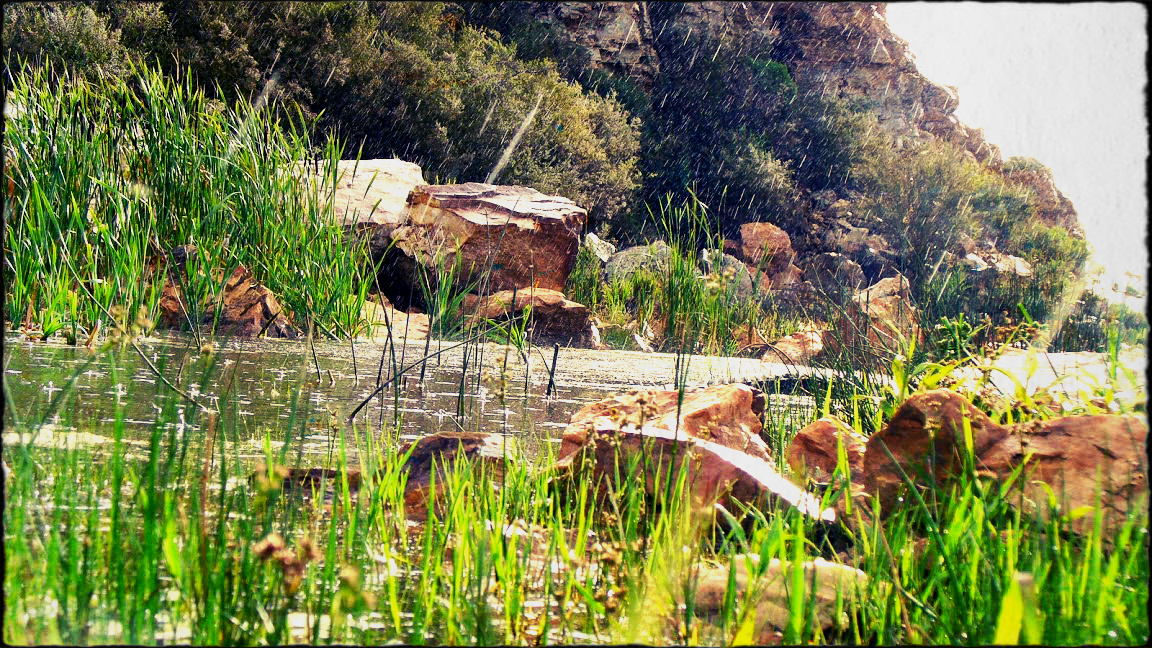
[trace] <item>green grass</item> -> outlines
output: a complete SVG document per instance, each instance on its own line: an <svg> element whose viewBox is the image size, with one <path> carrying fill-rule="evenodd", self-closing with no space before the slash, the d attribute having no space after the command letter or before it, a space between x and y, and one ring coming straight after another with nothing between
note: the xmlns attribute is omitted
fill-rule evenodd
<svg viewBox="0 0 1152 648"><path fill-rule="evenodd" d="M73 339L96 326L114 306L126 321L156 322L165 272L162 262L176 245L196 244L185 289L194 322L207 315L233 269L242 264L278 296L303 331L312 325L331 336L349 337L360 324L364 295L356 276L366 259L363 243L348 239L340 227L331 224L331 208L318 199L317 183L305 181L301 163L312 161L329 184L341 151L333 145L313 152L308 124L278 122L264 103L226 107L210 101L185 78L170 78L150 68L135 70L128 80L57 78L49 69L16 72L9 80L5 124L5 277L5 320L46 337L63 329Z"/></svg>
<svg viewBox="0 0 1152 648"><path fill-rule="evenodd" d="M14 471L6 484L4 641L11 643L191 642L195 644L382 643L512 644L637 642L725 645L754 636L756 595L732 588L719 612L696 608L694 565L731 565L754 553L764 565L774 557L796 566L820 556L857 567L871 577L858 605L845 604L846 626L826 632L811 622L812 596L801 569L791 569L786 603L793 621L780 630L784 642L985 644L1003 642L1137 644L1147 639L1147 509L1138 508L1118 531L1106 533L1098 519L1085 536L1072 533L1070 515L1052 514L1044 521L1020 513L1012 491L968 472L945 490L926 490L878 524L860 518L837 540L791 509L732 511L743 523L714 526L688 505L684 466L658 464L644 452L616 465L616 478L601 488L587 479L559 480L548 454L510 464L502 477L460 461L443 479L445 495L426 523L411 524L404 514L405 455L397 450L396 429L331 418L334 479L330 496L280 488L281 469L299 464L310 412L302 411L281 431L246 429L225 392L219 412L185 411L198 434L179 434L175 394L160 386L158 419L143 446L125 440L123 420L103 424L66 412L58 425L109 437L110 444L68 450L5 442L4 458ZM25 403L6 408L5 430L35 429L34 421L16 420ZM254 440L264 445L262 468L241 456ZM365 477L359 492L350 487L348 465L359 464Z"/></svg>

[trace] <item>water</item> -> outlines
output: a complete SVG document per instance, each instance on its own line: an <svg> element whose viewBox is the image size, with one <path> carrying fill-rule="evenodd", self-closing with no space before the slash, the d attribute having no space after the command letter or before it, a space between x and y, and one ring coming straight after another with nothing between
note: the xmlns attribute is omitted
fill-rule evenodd
<svg viewBox="0 0 1152 648"><path fill-rule="evenodd" d="M677 382L675 355L560 349L552 395L546 395L553 349L532 348L525 359L516 349L495 344L434 343L420 382L424 342L397 345L393 350L371 342L317 342L314 349L302 341L214 338L215 353L203 355L189 334L162 334L137 341L141 349L162 376L197 402L192 402L166 385L132 349L102 352L55 343L27 342L10 335L5 343L4 376L6 385L5 444L30 439L29 432L36 431L36 443L94 446L111 443L117 415L123 418L125 444L145 451L158 420L165 436L190 434L193 447L222 418L235 431L236 454L255 463L263 457L266 436L275 448L286 442L305 456L301 465L329 466L348 416L377 389L379 375L389 379L394 365L408 369L360 410L355 419L359 430L397 427L402 441L444 430L464 430L514 435L530 455L559 440L572 414L582 406L639 387L655 387ZM688 359L687 383L723 380L764 370L757 360L695 356Z"/></svg>

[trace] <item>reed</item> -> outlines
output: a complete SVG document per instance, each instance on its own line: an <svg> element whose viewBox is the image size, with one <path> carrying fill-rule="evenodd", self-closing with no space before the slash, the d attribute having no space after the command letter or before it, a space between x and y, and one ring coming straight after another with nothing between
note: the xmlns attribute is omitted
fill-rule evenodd
<svg viewBox="0 0 1152 648"><path fill-rule="evenodd" d="M330 140L321 151L312 152L311 126L300 119L281 124L268 105L239 104L229 108L210 101L187 78L169 77L145 66L123 79L102 78L92 81L69 77L55 84L52 70L20 68L10 80L5 139L6 176L11 182L5 209L6 321L46 338L67 327L72 340L99 325L104 311L119 307L129 320L156 322L171 249L188 244L196 245L183 286L190 324L216 320L223 281L241 264L278 296L300 325L313 320L318 330L332 336L350 337L360 324L364 295L355 278L366 260L365 244L350 238L332 222L330 206L319 198L317 183L305 179L303 163L313 158L328 177L343 151Z"/></svg>

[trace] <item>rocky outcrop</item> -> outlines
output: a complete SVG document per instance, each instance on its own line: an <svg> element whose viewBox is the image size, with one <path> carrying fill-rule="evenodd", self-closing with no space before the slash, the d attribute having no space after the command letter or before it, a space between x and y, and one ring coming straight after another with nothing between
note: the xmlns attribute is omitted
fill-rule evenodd
<svg viewBox="0 0 1152 648"><path fill-rule="evenodd" d="M1084 238L1083 230L1071 200L1056 187L1052 173L1048 168L1038 164L1021 164L1006 164L1001 174L1008 183L1029 189L1033 195L1033 215L1043 223L1049 226L1057 226L1067 229L1073 237ZM1014 158L1009 162L1015 162L1019 158Z"/></svg>
<svg viewBox="0 0 1152 648"><path fill-rule="evenodd" d="M415 188L409 195L399 225L391 232L392 258L385 265L391 283L416 280L417 267L438 280L453 280L456 291L482 294L533 287L561 291L576 260L587 212L566 198L546 195L530 188L472 183L455 185L425 185Z"/></svg>
<svg viewBox="0 0 1152 648"><path fill-rule="evenodd" d="M819 501L785 478L777 470L761 434L759 414L764 408L763 394L745 385L735 384L701 389L686 394L682 403L678 391L635 391L584 407L574 415L564 433L556 468L561 472L562 480L584 488L595 483L602 494L625 487L623 480L639 480L649 497L662 494L663 476L685 473L686 485L697 507L707 509L717 502L730 511L740 510L737 503L761 506L771 501L785 502L817 520L833 521L835 512L821 507ZM629 476L623 466L640 466L640 471Z"/></svg>
<svg viewBox="0 0 1152 648"><path fill-rule="evenodd" d="M788 234L772 223L746 223L740 226L740 257L746 263L771 277L787 269L795 257Z"/></svg>
<svg viewBox="0 0 1152 648"><path fill-rule="evenodd" d="M959 394L946 390L935 390L913 396L900 406L887 426L868 440L862 474L853 478L865 483L869 492L878 496L883 510L890 512L907 476L922 485L930 481L940 487L964 470L965 424L971 431L971 449L978 474L1006 481L1023 464L1026 472L1013 484L1024 493L1020 501L1027 512L1047 516L1050 497L1065 514L1082 507L1094 508L1099 493L1106 528L1116 528L1133 509L1147 506L1148 499L1146 442L1147 424L1136 417L1107 415L1070 417L1005 426L998 425ZM1085 530L1091 527L1092 515L1073 520L1073 529Z"/></svg>
<svg viewBox="0 0 1152 648"><path fill-rule="evenodd" d="M289 316L272 292L255 280L252 271L240 264L225 282L215 302L204 302L191 309L180 286L187 285L191 278L187 276L187 261L195 252L195 246L188 245L175 248L169 256L171 260L159 303L159 325L177 329L204 324L215 324L215 333L222 335L248 337L263 335L270 337L295 338L301 333L292 323ZM194 319L199 312L199 319Z"/></svg>

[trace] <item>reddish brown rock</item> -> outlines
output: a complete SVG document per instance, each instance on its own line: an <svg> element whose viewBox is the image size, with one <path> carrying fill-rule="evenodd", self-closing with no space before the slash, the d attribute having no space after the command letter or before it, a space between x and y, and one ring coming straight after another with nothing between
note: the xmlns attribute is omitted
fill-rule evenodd
<svg viewBox="0 0 1152 648"><path fill-rule="evenodd" d="M663 494L669 475L677 477L685 470L686 484L696 506L706 508L717 502L731 511L739 510L737 503L759 506L769 502L784 502L819 520L832 521L836 514L778 472L758 434L759 421L753 414L753 390L743 385L729 385L701 390L692 394L708 393L681 407L680 430L675 430L677 392L633 392L584 408L574 416L566 430L556 466L562 479L583 488L595 483L601 496L627 486L621 480L642 480L646 493L654 497ZM621 467L640 466L636 474L621 473Z"/></svg>
<svg viewBox="0 0 1152 648"><path fill-rule="evenodd" d="M826 483L831 482L833 474L838 464L839 446L843 446L847 461L852 483L863 483L863 471L866 437L838 419L831 417L820 419L804 427L791 441L786 452L787 462L794 472L804 477Z"/></svg>
<svg viewBox="0 0 1152 648"><path fill-rule="evenodd" d="M764 362L782 362L788 364L803 364L808 362L823 350L823 332L817 331L799 331L788 336L771 343L760 359Z"/></svg>
<svg viewBox="0 0 1152 648"><path fill-rule="evenodd" d="M264 334L271 337L296 338L300 333L292 326L274 295L265 287L254 280L252 272L243 266L238 266L225 284L222 300L223 308L221 312L216 332L223 335L246 336L254 336ZM210 318L212 314L207 314L205 318Z"/></svg>
<svg viewBox="0 0 1152 648"><path fill-rule="evenodd" d="M566 299L562 293L552 290L530 288L516 291L505 290L482 298L465 300L464 310L472 319L504 321L521 315L527 307L531 307L528 325L529 339L535 343L559 343L566 346L586 348L592 346L591 322L587 308L583 305Z"/></svg>
<svg viewBox="0 0 1152 648"><path fill-rule="evenodd" d="M254 279L252 272L243 266L238 266L225 283L220 298L220 312L216 330L217 334L247 337L262 335L272 337L295 338L300 333L293 325L273 293ZM189 324L192 315L179 287L178 273L186 272L185 261L195 250L194 246L182 246L173 251L172 258L174 262L170 265L166 282L161 295L159 325L173 328L182 328ZM197 310L204 315L199 323L212 324L216 315L216 304L201 304Z"/></svg>
<svg viewBox="0 0 1152 648"><path fill-rule="evenodd" d="M585 406L573 414L563 436L559 457L564 458L586 443L590 425L598 418L608 417L622 425L657 428L717 443L772 463L772 459L767 445L760 437L762 426L760 418L766 404L762 393L742 383L717 386L685 393L684 400L678 407L679 392L674 390L634 391Z"/></svg>
<svg viewBox="0 0 1152 648"><path fill-rule="evenodd" d="M742 259L746 263L759 269L771 277L789 267L795 256L789 237L781 228L769 223L757 222L759 223L746 223L740 226L741 243L740 248Z"/></svg>
<svg viewBox="0 0 1152 648"><path fill-rule="evenodd" d="M400 253L436 276L456 267L455 283L457 290L473 289L481 294L533 287L561 291L574 264L580 245L580 233L587 216L586 211L565 198L546 195L530 188L472 183L455 185L426 185L415 188L409 195L401 223L392 233L391 239Z"/></svg>
<svg viewBox="0 0 1152 648"><path fill-rule="evenodd" d="M834 331L826 332L823 337L824 347L837 354L845 344L858 347L866 345L873 351L886 355L902 353L910 340L920 340L922 334L918 323L919 313L912 303L908 280L901 276L883 279L866 289L857 292L848 303L844 316L840 318Z"/></svg>
<svg viewBox="0 0 1152 648"><path fill-rule="evenodd" d="M1017 488L1023 487L1021 503L1028 512L1047 514L1048 491L1040 482L1047 483L1064 513L1085 507L1094 507L1098 483L1107 528L1114 528L1131 509L1148 505L1146 441L1147 423L1135 417L1107 415L1063 418L1026 423L1008 427L998 425L960 395L947 390L936 390L913 396L900 407L886 427L868 441L864 459L865 480L869 491L878 495L885 510L890 511L903 484L897 465L915 484L944 483L961 470L965 420L971 428L973 454L978 474L1004 480L1026 460L1024 476L1015 482ZM1091 525L1091 515L1078 520L1073 528L1082 531Z"/></svg>

